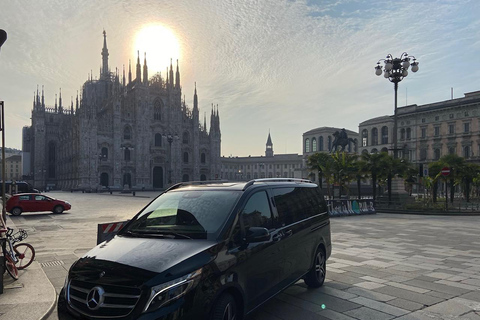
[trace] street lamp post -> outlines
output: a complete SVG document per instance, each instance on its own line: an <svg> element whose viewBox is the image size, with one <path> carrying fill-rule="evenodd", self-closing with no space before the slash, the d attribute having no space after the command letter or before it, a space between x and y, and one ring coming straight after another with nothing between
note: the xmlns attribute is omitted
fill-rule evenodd
<svg viewBox="0 0 480 320"><path fill-rule="evenodd" d="M398 83L404 79L408 74L408 70L411 65L411 72L417 72L419 67L418 66L419 63L414 56L409 56L405 51L399 58L395 58L390 54L386 55L386 59L380 59L377 63L375 74L379 76L383 73L385 78L394 83L394 117L393 140L394 145L393 149L394 153L394 159L398 158L397 139L397 101ZM384 62L383 71L381 64L382 60ZM412 60L412 63L409 61Z"/></svg>

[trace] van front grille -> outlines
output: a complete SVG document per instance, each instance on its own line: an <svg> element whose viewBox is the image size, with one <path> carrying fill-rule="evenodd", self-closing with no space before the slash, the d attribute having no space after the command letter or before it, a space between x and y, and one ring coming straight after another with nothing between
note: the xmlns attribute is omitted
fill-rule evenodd
<svg viewBox="0 0 480 320"><path fill-rule="evenodd" d="M130 314L137 304L141 294L140 288L108 285L98 285L94 283L76 280L71 280L67 289L69 305L80 313L87 316L96 317L113 318L124 317Z"/></svg>

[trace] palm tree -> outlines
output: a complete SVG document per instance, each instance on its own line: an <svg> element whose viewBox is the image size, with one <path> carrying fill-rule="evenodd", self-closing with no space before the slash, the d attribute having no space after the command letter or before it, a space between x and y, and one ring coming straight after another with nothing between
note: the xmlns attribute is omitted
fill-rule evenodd
<svg viewBox="0 0 480 320"><path fill-rule="evenodd" d="M441 161L435 161L437 162L432 162L428 164L429 171L429 176L432 180L432 199L433 203L437 203L438 180L441 174L441 170L443 166L443 164L439 162Z"/></svg>
<svg viewBox="0 0 480 320"><path fill-rule="evenodd" d="M332 157L327 153L322 152L318 152L311 155L307 158L307 165L310 170L317 170L319 175L319 183L320 189L322 186L322 178L324 178L326 182L327 186L327 192L329 197L331 194L330 189L330 185L333 181L333 173L332 168L333 164Z"/></svg>
<svg viewBox="0 0 480 320"><path fill-rule="evenodd" d="M453 204L454 194L454 186L461 182L462 176L462 172L465 168L465 159L455 154L449 154L440 158L439 162L445 167L450 167L450 174L444 179L446 183L448 178L450 184L450 200ZM447 189L446 191L446 197L447 195Z"/></svg>
<svg viewBox="0 0 480 320"><path fill-rule="evenodd" d="M463 183L463 189L466 200L468 203L470 200L470 185L476 181L480 176L480 166L476 164L470 163L468 163L463 166L461 174L461 178Z"/></svg>
<svg viewBox="0 0 480 320"><path fill-rule="evenodd" d="M354 163L355 169L355 176L357 183L357 187L358 199L361 199L361 182L365 180L368 174L368 171L364 168L366 168L367 164L364 160L360 159L356 159L358 160Z"/></svg>
<svg viewBox="0 0 480 320"><path fill-rule="evenodd" d="M373 154L367 153L362 153L362 156L361 154L362 159L365 163L365 165L364 169L368 172L369 172L372 180L373 197L374 201L376 198L376 194L377 178L380 173L381 175L382 167L382 161L386 155L386 153L377 153Z"/></svg>
<svg viewBox="0 0 480 320"><path fill-rule="evenodd" d="M340 187L340 198L342 194L342 188L346 190L348 196L349 194L349 190L348 186L351 181L355 178L356 172L355 163L359 155L343 152L337 151L331 155L333 162L333 167L335 179Z"/></svg>

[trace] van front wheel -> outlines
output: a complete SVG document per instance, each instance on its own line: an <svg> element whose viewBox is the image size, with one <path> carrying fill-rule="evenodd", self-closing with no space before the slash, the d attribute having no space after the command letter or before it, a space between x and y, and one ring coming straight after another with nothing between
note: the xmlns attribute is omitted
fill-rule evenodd
<svg viewBox="0 0 480 320"><path fill-rule="evenodd" d="M323 249L319 246L315 255L314 262L312 269L308 272L304 279L306 285L312 288L317 288L322 286L324 282L326 275L326 257Z"/></svg>
<svg viewBox="0 0 480 320"><path fill-rule="evenodd" d="M211 320L239 320L236 302L233 296L227 293L219 298L215 303L212 310Z"/></svg>

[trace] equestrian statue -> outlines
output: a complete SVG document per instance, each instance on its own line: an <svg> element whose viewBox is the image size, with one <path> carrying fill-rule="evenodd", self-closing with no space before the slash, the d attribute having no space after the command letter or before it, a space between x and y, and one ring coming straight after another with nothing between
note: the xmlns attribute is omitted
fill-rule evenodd
<svg viewBox="0 0 480 320"><path fill-rule="evenodd" d="M335 137L333 143L332 142L332 147L330 151L332 153L338 151L345 151L346 146L351 142L354 144L356 144L355 140L351 138L348 137L347 134L346 130L344 128L339 131L334 132L333 135ZM341 147L341 150L339 150L339 147Z"/></svg>

